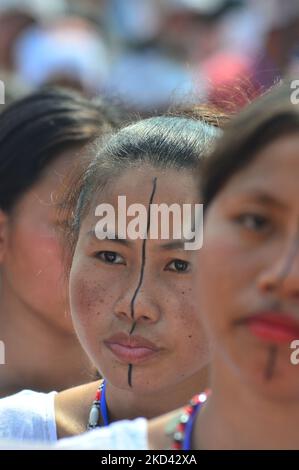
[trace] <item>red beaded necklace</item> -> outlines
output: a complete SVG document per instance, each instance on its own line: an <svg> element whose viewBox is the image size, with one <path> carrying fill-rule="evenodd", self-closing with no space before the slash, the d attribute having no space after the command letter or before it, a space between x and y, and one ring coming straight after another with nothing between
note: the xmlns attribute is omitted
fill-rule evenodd
<svg viewBox="0 0 299 470"><path fill-rule="evenodd" d="M196 415L199 410L206 401L211 392L212 391L208 390L206 392L196 395L193 397L188 406L185 407L183 412L180 416L179 421L173 434L173 439L171 448L174 450L191 450L191 442L193 427Z"/></svg>

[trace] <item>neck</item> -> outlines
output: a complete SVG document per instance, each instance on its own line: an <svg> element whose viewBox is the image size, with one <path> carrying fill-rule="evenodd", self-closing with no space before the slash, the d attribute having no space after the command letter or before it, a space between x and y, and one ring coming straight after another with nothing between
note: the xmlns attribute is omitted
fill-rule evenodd
<svg viewBox="0 0 299 470"><path fill-rule="evenodd" d="M218 358L213 362L213 368L211 374L211 382L212 394L196 418L193 439L193 447L197 449L290 449L298 449L299 435L298 425L299 419L299 412L298 401L271 399L256 389L252 389L248 384L242 382L237 373L227 366L222 359Z"/></svg>
<svg viewBox="0 0 299 470"><path fill-rule="evenodd" d="M95 377L90 364L74 333L66 333L48 321L38 312L34 311L26 305L6 286L2 283L0 302L0 339L5 345L5 364L0 366L0 396L6 396L26 388L42 391L58 390L89 381Z"/></svg>
<svg viewBox="0 0 299 470"><path fill-rule="evenodd" d="M170 388L166 388L158 392L146 394L134 389L130 390L124 390L114 387L109 383L107 383L106 390L106 398L109 415L111 422L126 419L134 419L141 416L150 419L169 412L187 404L190 400L198 391L207 388L208 380L208 367L204 367L196 374L184 381Z"/></svg>

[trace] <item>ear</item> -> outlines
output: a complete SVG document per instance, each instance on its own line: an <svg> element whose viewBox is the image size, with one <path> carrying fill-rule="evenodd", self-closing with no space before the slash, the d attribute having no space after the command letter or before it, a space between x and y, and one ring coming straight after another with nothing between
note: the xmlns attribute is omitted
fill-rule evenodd
<svg viewBox="0 0 299 470"><path fill-rule="evenodd" d="M3 262L5 254L7 244L8 234L8 217L6 213L1 209L0 210L0 264Z"/></svg>

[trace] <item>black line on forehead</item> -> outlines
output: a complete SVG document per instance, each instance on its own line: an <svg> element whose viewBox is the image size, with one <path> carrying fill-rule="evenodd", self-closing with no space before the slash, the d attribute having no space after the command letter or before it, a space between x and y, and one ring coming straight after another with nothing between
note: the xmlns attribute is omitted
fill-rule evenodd
<svg viewBox="0 0 299 470"><path fill-rule="evenodd" d="M142 248L142 256L139 281L136 289L133 295L131 302L131 316L134 320L134 303L143 281L144 270L146 258L146 245L147 239L146 237L143 241ZM156 187L157 177L155 177L153 181L153 188L150 197L147 214L147 234L149 233L150 223L150 207L153 201L154 195L156 191Z"/></svg>
<svg viewBox="0 0 299 470"><path fill-rule="evenodd" d="M131 316L133 323L129 334L131 335L134 331L136 327L137 323L135 320L135 316L134 307L135 300L142 285L144 273L145 264L146 260L146 247L147 237L145 237L142 244L142 253L140 271L140 275L138 284L134 293L130 304L131 312ZM156 190L157 184L157 176L153 180L153 185L149 201L147 213L147 230L146 232L148 236L150 226L150 208L153 201ZM131 388L132 386L132 379L133 365L129 363L128 372L128 383Z"/></svg>

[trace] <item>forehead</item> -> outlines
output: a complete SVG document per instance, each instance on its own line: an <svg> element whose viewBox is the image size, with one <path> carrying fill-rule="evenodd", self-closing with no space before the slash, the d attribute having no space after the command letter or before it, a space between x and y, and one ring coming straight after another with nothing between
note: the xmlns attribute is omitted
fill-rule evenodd
<svg viewBox="0 0 299 470"><path fill-rule="evenodd" d="M248 195L258 192L262 192L271 194L280 199L282 203L299 202L298 194L299 182L299 135L293 134L281 137L267 145L256 154L252 162L230 178L222 191L223 196L241 194Z"/></svg>
<svg viewBox="0 0 299 470"><path fill-rule="evenodd" d="M53 160L46 164L38 177L37 181L30 186L22 196L16 206L15 211L25 211L25 208L34 212L38 211L47 213L47 209L50 211L57 209L57 205L61 202L68 187L68 178L74 170L80 158L78 147L66 150L65 150L56 154ZM31 210L33 206L35 210Z"/></svg>
<svg viewBox="0 0 299 470"><path fill-rule="evenodd" d="M101 193L96 195L94 199L94 204L105 202L109 203L116 207L118 202L118 196L122 195L126 196L128 204L140 203L147 206L154 188L154 180L156 180L153 202L171 204L176 203L180 204L187 203L195 203L197 198L197 191L196 182L190 170L180 170L168 169L164 170L156 169L145 165L143 168L135 168L128 170L120 176L111 180L107 187Z"/></svg>
<svg viewBox="0 0 299 470"><path fill-rule="evenodd" d="M197 185L191 171L169 169L165 170L158 170L147 166L142 168L130 169L120 176L110 180L106 188L101 192L95 195L88 214L83 223L84 226L92 226L92 234L95 223L107 208L109 206L109 217L113 217L111 228L108 232L120 234L124 228L128 229L132 220L141 213L140 223L142 224L139 231L146 233L147 222L150 222L150 226L154 231L154 236L151 231L150 239L155 241L163 239L168 240L184 238L193 225L195 204L198 204ZM164 205L163 215L159 218L152 210L156 210ZM191 215L185 213L186 205L191 209ZM167 230L163 232L164 222L166 222ZM127 231L125 238L131 239ZM149 202L152 206L149 212ZM111 206L114 210L110 211ZM132 236L132 240L136 239Z"/></svg>
<svg viewBox="0 0 299 470"><path fill-rule="evenodd" d="M57 153L53 159L44 168L35 184L31 187L29 192L34 196L50 204L57 203L67 189L68 179L78 164L81 157L78 146Z"/></svg>

